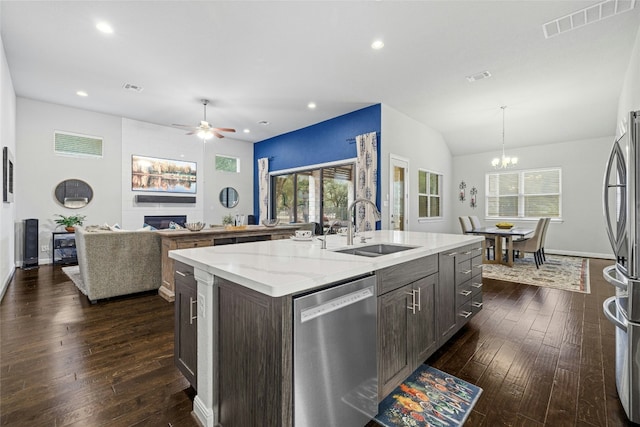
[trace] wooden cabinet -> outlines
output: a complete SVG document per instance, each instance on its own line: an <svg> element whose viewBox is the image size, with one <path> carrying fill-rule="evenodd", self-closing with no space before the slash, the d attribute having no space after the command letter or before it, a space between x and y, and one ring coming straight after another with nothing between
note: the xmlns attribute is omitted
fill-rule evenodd
<svg viewBox="0 0 640 427"><path fill-rule="evenodd" d="M442 345L449 339L477 313L482 307L482 248L480 244L475 244L439 253L439 281L437 289L437 308L438 312L437 319L438 345Z"/></svg>
<svg viewBox="0 0 640 427"><path fill-rule="evenodd" d="M260 426L269 427L292 426L292 382L292 342L293 338L292 325L292 296L273 298L223 279L217 278L219 289L219 376L219 424L228 427Z"/></svg>
<svg viewBox="0 0 640 427"><path fill-rule="evenodd" d="M378 328L378 370L379 400L381 400L396 387L437 349L435 293L438 280L437 269L437 255L427 257L381 270L376 273L378 282Z"/></svg>
<svg viewBox="0 0 640 427"><path fill-rule="evenodd" d="M197 391L197 283L194 277L194 268L179 262L175 262L175 298L174 305L175 309L174 330L174 363L191 384Z"/></svg>

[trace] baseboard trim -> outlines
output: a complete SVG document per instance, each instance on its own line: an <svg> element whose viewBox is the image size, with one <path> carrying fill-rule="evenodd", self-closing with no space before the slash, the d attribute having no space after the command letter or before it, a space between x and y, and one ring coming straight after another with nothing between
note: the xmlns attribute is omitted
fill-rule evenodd
<svg viewBox="0 0 640 427"><path fill-rule="evenodd" d="M216 427L217 423L216 417L214 412L211 408L207 408L204 402L196 395L193 402L193 409L192 413L196 418L199 422L199 423L205 427Z"/></svg>
<svg viewBox="0 0 640 427"><path fill-rule="evenodd" d="M3 283L2 288L0 291L0 302L3 300L5 293L15 274L15 271L16 267L14 266L11 271L7 278Z"/></svg>

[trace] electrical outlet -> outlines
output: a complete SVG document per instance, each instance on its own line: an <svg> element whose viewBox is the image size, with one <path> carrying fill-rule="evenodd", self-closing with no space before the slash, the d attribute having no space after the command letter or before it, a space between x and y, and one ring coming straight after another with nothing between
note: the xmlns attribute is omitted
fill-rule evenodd
<svg viewBox="0 0 640 427"><path fill-rule="evenodd" d="M41 248L41 252L45 252L49 251L49 245L42 245Z"/></svg>

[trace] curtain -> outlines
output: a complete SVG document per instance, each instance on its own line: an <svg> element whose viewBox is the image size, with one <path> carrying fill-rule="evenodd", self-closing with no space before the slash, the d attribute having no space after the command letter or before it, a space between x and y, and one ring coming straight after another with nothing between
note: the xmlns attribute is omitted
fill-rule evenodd
<svg viewBox="0 0 640 427"><path fill-rule="evenodd" d="M356 163L357 169L356 198L363 198L371 201L376 205L378 156L377 137L376 132L356 136L357 154L357 159ZM355 224L356 231L363 231L374 230L376 221L373 210L370 206L360 203L357 206Z"/></svg>
<svg viewBox="0 0 640 427"><path fill-rule="evenodd" d="M268 158L259 158L258 161L258 169L259 201L259 221L269 218L268 205L269 207L269 162Z"/></svg>

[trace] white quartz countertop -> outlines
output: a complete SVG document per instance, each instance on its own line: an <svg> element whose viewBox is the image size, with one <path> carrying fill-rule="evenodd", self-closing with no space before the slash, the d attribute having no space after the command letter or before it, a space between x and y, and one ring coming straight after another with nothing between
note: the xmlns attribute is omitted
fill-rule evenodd
<svg viewBox="0 0 640 427"><path fill-rule="evenodd" d="M300 293L401 263L469 244L481 242L485 237L477 236L452 234L380 230L364 233L368 243L360 243L360 236L355 237L353 246L346 246L346 236L336 235L327 236L327 249L321 249L321 241L315 238L310 241L301 241L290 239L176 250L168 252L170 257L216 276L223 278L270 296L277 297ZM366 246L380 243L387 243L410 246L416 246L416 248L372 258L335 252L337 250Z"/></svg>

